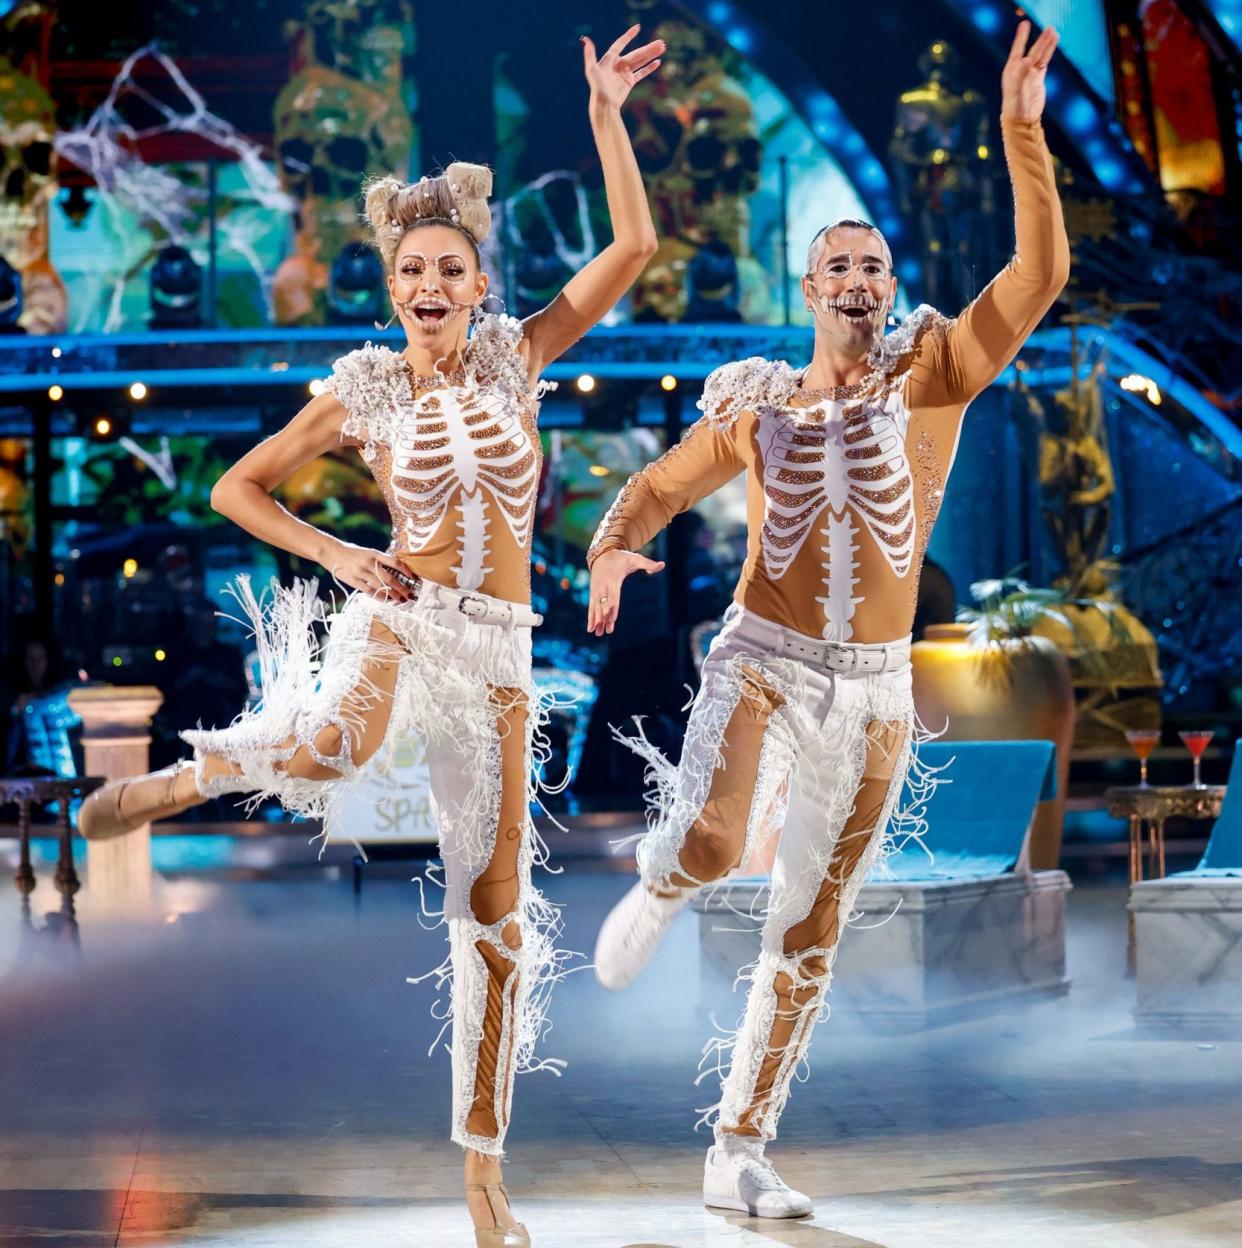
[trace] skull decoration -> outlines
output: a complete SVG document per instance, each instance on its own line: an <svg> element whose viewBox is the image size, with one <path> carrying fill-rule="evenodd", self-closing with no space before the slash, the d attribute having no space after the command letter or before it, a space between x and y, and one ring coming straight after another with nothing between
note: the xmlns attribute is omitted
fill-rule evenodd
<svg viewBox="0 0 1242 1248"><path fill-rule="evenodd" d="M48 259L48 209L57 189L54 174L54 107L50 96L35 78L16 69L7 59L0 60L0 253L22 276L24 309L19 324L30 333L50 333L64 330L67 320L67 302L64 284Z"/></svg>
<svg viewBox="0 0 1242 1248"><path fill-rule="evenodd" d="M401 28L411 21L409 0L311 0L307 7L305 51L313 62L363 82L397 84L400 79L400 59L403 43Z"/></svg>
<svg viewBox="0 0 1242 1248"><path fill-rule="evenodd" d="M668 44L661 73L646 80L633 91L634 147L644 175L661 237L678 241L682 249L675 254L663 248L650 262L646 280L640 279L631 296L636 318L646 320L674 320L686 313L685 279L691 257L703 247L726 248L743 267L750 257L750 216L747 198L758 189L762 150L751 102L741 85L728 75L723 59L713 50L708 33L690 23L667 19L653 33Z"/></svg>
<svg viewBox="0 0 1242 1248"><path fill-rule="evenodd" d="M413 142L413 125L400 97L402 30L395 24L408 19L408 7L399 0L318 0L309 7L302 49L313 61L281 91L275 106L275 138L281 182L297 203L295 252L278 267L273 289L277 323L323 323L330 265L347 245L366 240L359 216L359 190L367 174L406 171Z"/></svg>
<svg viewBox="0 0 1242 1248"><path fill-rule="evenodd" d="M679 239L661 239L658 249L632 287L631 299L635 321L673 323L681 320L686 312L688 296L686 279L688 266L695 253L695 247Z"/></svg>

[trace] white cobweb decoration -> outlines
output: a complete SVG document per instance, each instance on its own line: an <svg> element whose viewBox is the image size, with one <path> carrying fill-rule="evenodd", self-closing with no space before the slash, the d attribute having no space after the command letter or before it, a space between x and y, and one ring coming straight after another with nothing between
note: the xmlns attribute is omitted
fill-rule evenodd
<svg viewBox="0 0 1242 1248"><path fill-rule="evenodd" d="M56 154L89 175L98 189L99 199L115 227L123 228L123 213L131 214L143 225L190 250L201 264L206 258L206 188L182 180L164 168L145 162L136 148L142 141L170 133L194 134L213 145L225 160L233 157L245 183L245 194L256 208L289 213L294 203L281 188L274 170L262 160L260 147L207 107L206 102L169 57L150 45L133 52L123 63L106 98L81 128L57 133ZM272 276L263 268L255 244L262 227L260 214L234 213L217 218L219 252L229 250L242 257L257 276L270 317ZM151 258L149 250L138 265L116 276L104 332L118 330L122 321L121 300L127 280ZM143 83L135 78L138 67L142 70Z"/></svg>
<svg viewBox="0 0 1242 1248"><path fill-rule="evenodd" d="M590 217L588 196L581 180L575 173L563 169L546 173L521 186L505 199L503 204L506 247L513 256L527 243L518 224L523 210L533 213L546 230L552 242L555 255L562 261L570 273L578 273L596 254L596 240ZM551 188L563 182L569 186L574 204L572 223L581 241L577 244L572 240L568 229L563 227L549 197ZM492 265L492 272L503 272L498 255L494 258L485 254L484 261ZM612 323L617 314L615 308L605 319L604 323ZM499 243L492 234L487 241L498 249ZM528 295L532 292L518 290L518 294Z"/></svg>

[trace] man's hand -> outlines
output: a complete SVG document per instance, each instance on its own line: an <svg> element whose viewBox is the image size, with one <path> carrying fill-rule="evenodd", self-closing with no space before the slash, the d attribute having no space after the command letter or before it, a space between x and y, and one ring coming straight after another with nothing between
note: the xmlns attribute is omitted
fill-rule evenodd
<svg viewBox="0 0 1242 1248"><path fill-rule="evenodd" d="M1059 36L1054 28L1046 27L1027 51L1026 46L1032 24L1024 19L1019 25L1002 76L1002 118L1024 121L1036 121L1041 118L1046 102L1045 80L1047 69L1059 41Z"/></svg>
<svg viewBox="0 0 1242 1248"><path fill-rule="evenodd" d="M597 636L611 634L614 630L619 611L621 587L625 578L635 571L643 571L650 575L663 570L665 562L651 560L634 552L614 549L606 551L594 560L591 571L587 627L589 632Z"/></svg>

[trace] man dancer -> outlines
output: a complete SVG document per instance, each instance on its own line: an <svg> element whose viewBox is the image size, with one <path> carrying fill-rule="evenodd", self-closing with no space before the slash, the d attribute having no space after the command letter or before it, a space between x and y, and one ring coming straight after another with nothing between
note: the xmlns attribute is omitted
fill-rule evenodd
<svg viewBox="0 0 1242 1248"><path fill-rule="evenodd" d="M1030 23L1022 22L1002 74L1002 131L1015 202L1016 254L1003 271L955 321L922 306L886 339L882 334L897 289L889 247L875 227L847 220L821 230L811 243L802 287L815 323L814 358L804 370L756 358L724 366L708 377L699 406L705 414L666 455L629 480L603 520L588 555L592 581L588 628L598 636L614 631L624 577L664 566L635 553L676 515L744 470L748 483L748 556L726 622L704 665L677 769L640 737L632 743L654 765L657 817L637 851L641 879L605 920L596 949L597 976L611 990L632 983L690 893L736 870L769 827L781 827L759 959L745 974L751 985L738 1033L707 1046L724 1076L703 1178L705 1204L772 1218L809 1214L810 1199L784 1184L765 1155L825 998L838 942L862 881L895 829L918 830L917 813L895 809L911 767L915 731L909 653L918 577L968 404L1003 371L1053 302L1068 278L1068 245L1042 125L1046 69L1059 39L1046 28L1027 51Z"/></svg>

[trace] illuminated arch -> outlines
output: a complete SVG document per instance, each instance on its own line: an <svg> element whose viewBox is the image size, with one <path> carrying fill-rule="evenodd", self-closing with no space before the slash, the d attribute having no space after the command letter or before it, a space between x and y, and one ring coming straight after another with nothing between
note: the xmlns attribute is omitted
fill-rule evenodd
<svg viewBox="0 0 1242 1248"><path fill-rule="evenodd" d="M886 167L829 92L820 84L783 42L775 38L750 12L730 0L680 0L681 7L718 34L779 88L844 175L867 210L868 218L883 231L891 246L899 276L906 282L919 280L921 273L918 257L912 253L908 231L897 207L896 196Z"/></svg>

